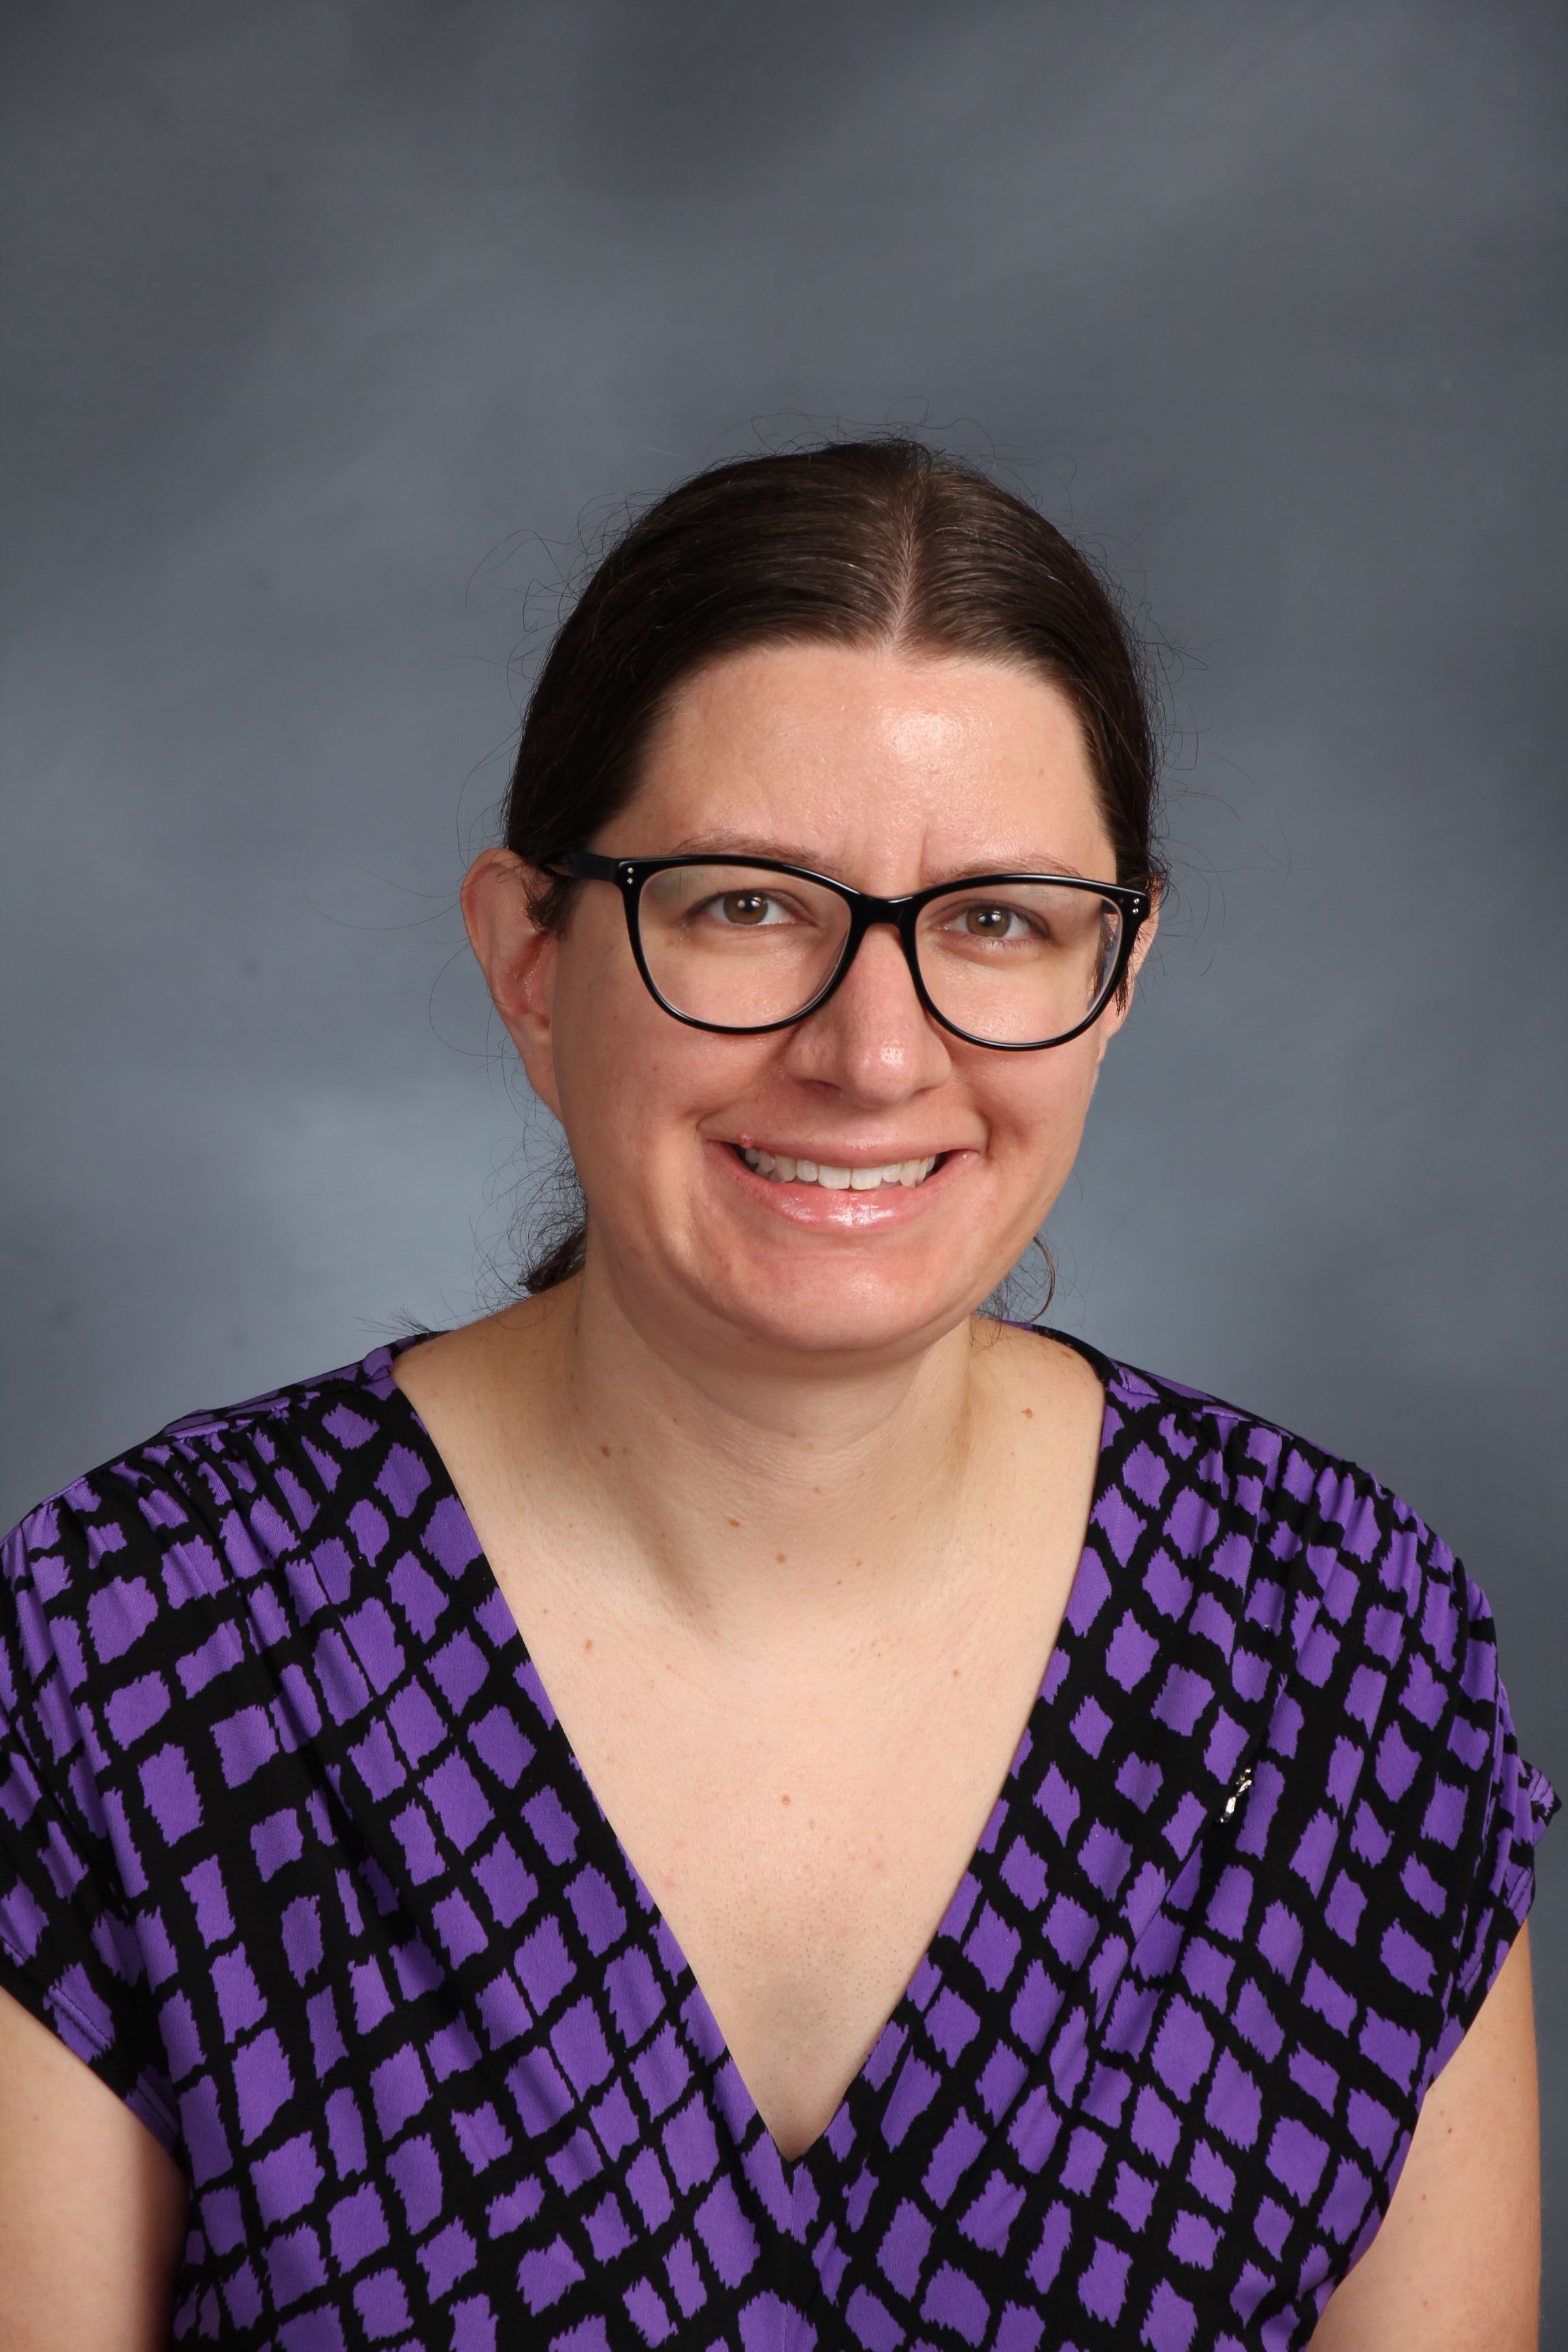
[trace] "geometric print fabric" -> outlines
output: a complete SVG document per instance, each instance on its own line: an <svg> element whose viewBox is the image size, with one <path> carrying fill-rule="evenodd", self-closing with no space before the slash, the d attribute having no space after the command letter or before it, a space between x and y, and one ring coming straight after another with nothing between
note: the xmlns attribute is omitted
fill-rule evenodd
<svg viewBox="0 0 1568 2352"><path fill-rule="evenodd" d="M680 1952L592 1798L442 1465L379 1349L363 1364L171 1429L38 1509L7 1542L0 1620L0 1983L53 2028L176 2154L194 2189L173 2337L303 2351L711 2347L714 2352L1037 2352L1300 2347L1387 2206L1425 2090L1474 2016L1530 1904L1533 1847L1557 1801L1518 1755L1484 1599L1440 1542L1370 1477L1264 1423L1086 1349L1108 1391L1089 1538L1045 1682L982 1841L920 1966L826 2134L795 2164L779 2158Z"/></svg>

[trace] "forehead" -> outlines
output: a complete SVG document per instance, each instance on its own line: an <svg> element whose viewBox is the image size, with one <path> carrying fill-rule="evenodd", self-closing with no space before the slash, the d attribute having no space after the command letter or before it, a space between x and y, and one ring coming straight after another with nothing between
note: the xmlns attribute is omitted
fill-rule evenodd
<svg viewBox="0 0 1568 2352"><path fill-rule="evenodd" d="M1079 719L1064 693L1034 672L978 659L810 645L758 648L713 663L680 684L649 744L637 794L605 838L618 854L671 854L685 847L749 848L840 869L873 869L956 870L977 862L1105 870L1110 847Z"/></svg>

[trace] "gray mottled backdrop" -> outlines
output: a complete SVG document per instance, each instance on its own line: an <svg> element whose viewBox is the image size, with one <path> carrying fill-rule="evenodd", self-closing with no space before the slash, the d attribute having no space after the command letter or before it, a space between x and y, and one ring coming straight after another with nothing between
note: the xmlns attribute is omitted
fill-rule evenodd
<svg viewBox="0 0 1568 2352"><path fill-rule="evenodd" d="M7 1221L4 1516L165 1418L360 1354L398 1319L471 1314L503 1265L521 1118L454 917L454 884L500 793L524 653L550 618L581 527L708 459L843 422L913 421L1002 467L1100 551L1170 645L1173 837L1184 899L1100 1090L1082 1163L1053 1223L1060 1319L1129 1357L1237 1398L1372 1465L1446 1532L1492 1595L1524 1744L1566 1788L1563 1286L1564 121L1568 15L1531 0L799 0L769 9L713 0L112 5L58 0L10 11L11 352L5 901ZM1565 2202L1568 1826L1549 1837L1536 1928L1554 2210ZM1561 2224L1550 2308L1568 2335Z"/></svg>

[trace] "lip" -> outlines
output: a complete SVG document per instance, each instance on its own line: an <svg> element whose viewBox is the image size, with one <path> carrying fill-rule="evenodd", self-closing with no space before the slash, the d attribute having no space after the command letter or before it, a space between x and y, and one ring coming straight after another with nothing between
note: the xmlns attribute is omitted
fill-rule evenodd
<svg viewBox="0 0 1568 2352"><path fill-rule="evenodd" d="M738 1186L748 1202L797 1228L845 1232L879 1231L905 1225L932 1213L977 1155L963 1148L949 1148L940 1165L918 1187L881 1186L873 1192L831 1191L814 1183L778 1182L749 1168L740 1154L743 1149L773 1149L773 1145L759 1145L747 1139L744 1143L716 1141L710 1146L721 1174ZM874 1159L865 1155L827 1161L843 1167L889 1165L890 1153ZM810 1148L786 1156L815 1158ZM910 1151L904 1158L926 1157Z"/></svg>

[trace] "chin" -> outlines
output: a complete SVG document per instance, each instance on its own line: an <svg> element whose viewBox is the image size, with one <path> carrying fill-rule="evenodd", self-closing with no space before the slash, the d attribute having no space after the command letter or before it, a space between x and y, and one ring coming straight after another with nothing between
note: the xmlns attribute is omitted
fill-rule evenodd
<svg viewBox="0 0 1568 2352"><path fill-rule="evenodd" d="M951 1268L939 1285L931 1283L929 1266L921 1280L899 1282L868 1269L858 1276L846 1267L777 1269L771 1280L714 1286L710 1278L699 1292L709 1315L731 1326L738 1338L767 1349L799 1355L896 1354L908 1348L924 1347L964 1321L994 1284L971 1290L954 1284Z"/></svg>

